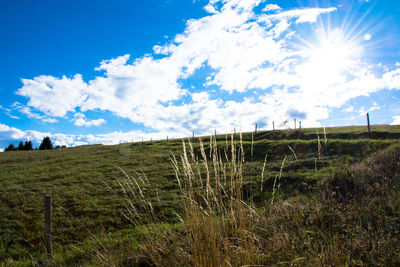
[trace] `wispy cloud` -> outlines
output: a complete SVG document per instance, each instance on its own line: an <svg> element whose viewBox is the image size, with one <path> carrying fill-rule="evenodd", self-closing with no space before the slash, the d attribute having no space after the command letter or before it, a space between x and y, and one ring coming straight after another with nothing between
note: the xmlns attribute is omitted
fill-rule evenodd
<svg viewBox="0 0 400 267"><path fill-rule="evenodd" d="M12 114L12 110L9 108L4 108L4 107L0 105L0 110L3 110L4 113L11 118L15 119L19 119L21 118Z"/></svg>
<svg viewBox="0 0 400 267"><path fill-rule="evenodd" d="M16 102L12 104L12 108L23 114L27 116L28 118L41 120L43 122L50 123L54 123L58 122L58 120L54 118L52 118L48 116L43 116L39 114L34 112L31 107L27 106L24 105L18 102Z"/></svg>
<svg viewBox="0 0 400 267"><path fill-rule="evenodd" d="M359 113L362 116L366 115L365 114L375 110L379 110L381 108L377 103L373 103L373 106L367 109L366 109L363 107L360 108Z"/></svg>
<svg viewBox="0 0 400 267"><path fill-rule="evenodd" d="M314 8L300 9L281 12L277 14L264 16L262 19L268 21L272 21L274 20L279 21L291 19L294 19L295 23L306 23L304 22L314 23L321 14L328 13L338 10L334 7L330 8ZM277 9L276 6L275 9Z"/></svg>

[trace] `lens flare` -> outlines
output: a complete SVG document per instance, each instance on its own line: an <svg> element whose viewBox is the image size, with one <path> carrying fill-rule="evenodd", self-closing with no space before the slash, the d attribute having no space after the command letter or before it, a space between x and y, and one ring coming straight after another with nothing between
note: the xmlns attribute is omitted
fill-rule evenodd
<svg viewBox="0 0 400 267"><path fill-rule="evenodd" d="M373 37L369 34L365 34L364 36L364 40L368 41L372 39L370 38Z"/></svg>

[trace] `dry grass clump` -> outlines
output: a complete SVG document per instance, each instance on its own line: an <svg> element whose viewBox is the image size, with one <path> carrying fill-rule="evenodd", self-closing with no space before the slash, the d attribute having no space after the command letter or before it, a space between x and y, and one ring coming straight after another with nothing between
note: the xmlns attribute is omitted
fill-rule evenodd
<svg viewBox="0 0 400 267"><path fill-rule="evenodd" d="M184 152L181 158L181 164L172 156L172 160L176 173L176 177L180 186L185 208L183 223L185 227L185 237L191 256L191 266L233 266L242 265L252 262L257 262L262 253L258 249L257 244L260 240L254 233L253 229L260 218L259 214L248 204L243 201L243 186L244 182L243 171L244 155L242 139L240 134L239 146L236 146L232 134L230 147L219 148L215 139L210 139L210 158L207 157L202 141L200 139L200 157L196 156L189 140L188 144L183 142Z"/></svg>

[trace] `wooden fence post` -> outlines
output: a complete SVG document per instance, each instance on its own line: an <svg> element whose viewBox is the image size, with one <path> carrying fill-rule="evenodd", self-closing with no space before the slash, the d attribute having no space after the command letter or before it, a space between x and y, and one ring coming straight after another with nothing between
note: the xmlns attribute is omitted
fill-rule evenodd
<svg viewBox="0 0 400 267"><path fill-rule="evenodd" d="M273 126L273 132L275 130L274 121L272 122Z"/></svg>
<svg viewBox="0 0 400 267"><path fill-rule="evenodd" d="M45 229L45 233L46 249L48 256L51 257L52 255L51 233L51 197L50 195L46 195L44 198L44 209Z"/></svg>
<svg viewBox="0 0 400 267"><path fill-rule="evenodd" d="M297 124L296 126L297 122L296 124L296 119L294 119L294 125L296 130Z"/></svg>
<svg viewBox="0 0 400 267"><path fill-rule="evenodd" d="M193 143L195 139L195 135L193 130L192 135L192 141Z"/></svg>
<svg viewBox="0 0 400 267"><path fill-rule="evenodd" d="M370 124L369 113L366 114L367 118L368 130L368 134L370 138Z"/></svg>

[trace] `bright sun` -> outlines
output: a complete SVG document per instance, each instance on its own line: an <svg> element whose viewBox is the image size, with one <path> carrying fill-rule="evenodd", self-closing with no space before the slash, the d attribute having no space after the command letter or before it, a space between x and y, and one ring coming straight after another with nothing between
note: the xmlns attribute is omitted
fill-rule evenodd
<svg viewBox="0 0 400 267"><path fill-rule="evenodd" d="M346 37L340 29L336 29L328 32L322 32L318 37L316 44L307 44L302 50L306 59L304 63L298 66L297 72L311 85L313 84L317 86L325 85L328 86L336 82L339 82L345 78L344 73L356 68L358 64L358 60L362 51L361 46L356 42Z"/></svg>

